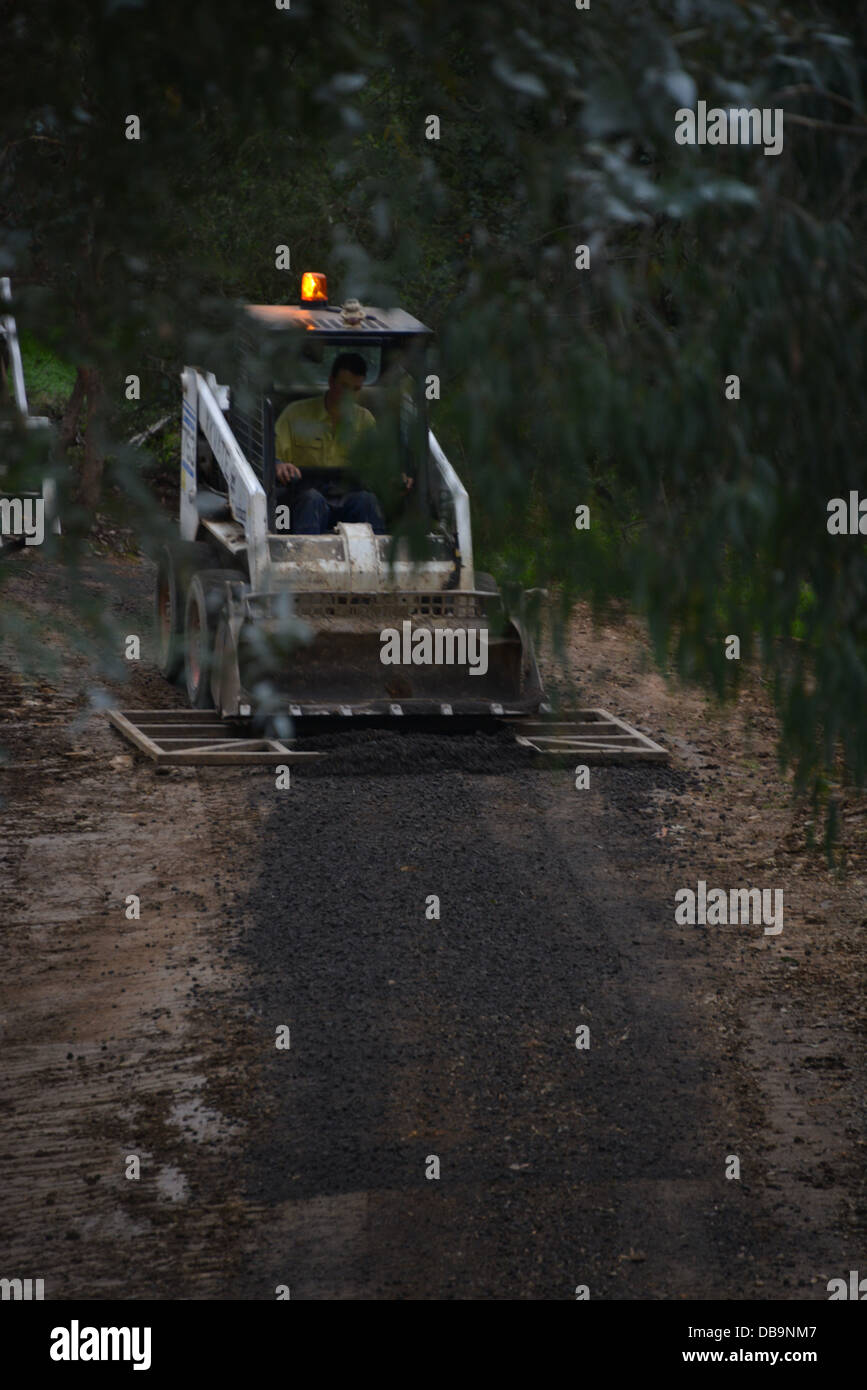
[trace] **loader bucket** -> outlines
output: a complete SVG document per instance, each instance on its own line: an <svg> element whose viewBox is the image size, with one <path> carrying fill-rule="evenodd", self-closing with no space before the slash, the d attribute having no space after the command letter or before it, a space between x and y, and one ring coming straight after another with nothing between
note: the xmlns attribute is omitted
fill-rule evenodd
<svg viewBox="0 0 867 1390"><path fill-rule="evenodd" d="M277 695L281 706L297 713L342 714L352 713L489 714L495 706L512 712L537 709L543 696L531 644L516 622L477 608L474 615L421 613L404 595L391 613L378 594L366 606L357 595L347 596L356 602L332 601L330 613L309 603L310 595L298 596L294 630L278 619L252 618L241 632L238 646L241 683L253 696L267 687L271 707ZM297 639L299 616L307 623L310 641L299 644Z"/></svg>

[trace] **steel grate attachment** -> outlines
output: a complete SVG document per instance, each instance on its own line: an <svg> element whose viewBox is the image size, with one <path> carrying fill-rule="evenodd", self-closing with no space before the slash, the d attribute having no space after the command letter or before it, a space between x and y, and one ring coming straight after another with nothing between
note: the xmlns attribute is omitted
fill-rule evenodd
<svg viewBox="0 0 867 1390"><path fill-rule="evenodd" d="M170 766L221 765L275 765L281 763L296 763L318 757L319 753L298 751L279 739L238 735L238 726L221 718L215 711L179 709L158 711L148 710L107 710L109 721L126 738L158 764Z"/></svg>
<svg viewBox="0 0 867 1390"><path fill-rule="evenodd" d="M513 732L519 745L529 748L549 760L580 758L584 763L649 762L661 763L670 761L668 751L632 726L603 709L584 709L563 712L543 718L532 716L504 721Z"/></svg>

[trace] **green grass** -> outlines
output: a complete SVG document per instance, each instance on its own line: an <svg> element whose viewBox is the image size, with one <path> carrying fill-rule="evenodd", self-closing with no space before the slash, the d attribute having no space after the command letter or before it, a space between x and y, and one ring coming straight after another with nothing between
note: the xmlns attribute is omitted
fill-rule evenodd
<svg viewBox="0 0 867 1390"><path fill-rule="evenodd" d="M19 335L24 372L25 385L31 413L55 415L60 414L71 392L77 369L61 359L49 348L40 343L28 333L22 331Z"/></svg>

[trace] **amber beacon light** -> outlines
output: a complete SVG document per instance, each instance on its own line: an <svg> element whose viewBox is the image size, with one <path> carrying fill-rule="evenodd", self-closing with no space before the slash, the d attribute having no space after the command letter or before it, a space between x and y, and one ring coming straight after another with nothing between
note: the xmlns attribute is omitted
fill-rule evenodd
<svg viewBox="0 0 867 1390"><path fill-rule="evenodd" d="M301 299L303 303L327 303L327 280L325 274L316 272L305 271L302 276L301 285Z"/></svg>

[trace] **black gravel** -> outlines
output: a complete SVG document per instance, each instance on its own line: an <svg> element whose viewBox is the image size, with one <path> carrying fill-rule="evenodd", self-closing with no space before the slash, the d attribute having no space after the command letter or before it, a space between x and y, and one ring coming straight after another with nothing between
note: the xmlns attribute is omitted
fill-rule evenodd
<svg viewBox="0 0 867 1390"><path fill-rule="evenodd" d="M263 1061L257 1090L250 1095L256 1139L244 1162L244 1196L274 1209L273 1239L250 1262L241 1296L263 1297L292 1270L292 1298L573 1298L575 1285L588 1283L593 1298L739 1297L735 1249L749 1237L749 1219L720 1178L727 1139L711 1098L721 1062L686 1010L679 971L702 952L701 936L678 937L660 847L643 812L653 787L683 788L685 775L656 767L593 769L591 792L576 792L570 771L531 771L522 752L490 736L445 740L371 732L349 737L339 758L294 773L291 791L268 794L262 875L250 908L256 923L242 944L255 984L248 1003L262 1024ZM645 865L664 887L649 898L634 876ZM274 1050L274 1029L282 1022L292 1027L289 1053ZM362 1229L342 1232L347 1210L362 1203ZM579 1023L591 1026L590 1051L574 1047ZM441 920L426 920L426 898L440 896ZM424 1177L429 1154L441 1160L439 1181ZM290 1233L302 1212L308 1233L301 1241Z"/></svg>
<svg viewBox="0 0 867 1390"><path fill-rule="evenodd" d="M525 769L534 765L533 751L519 746L508 730L444 735L355 729L342 732L301 737L297 745L299 749L327 755L304 767L303 777L316 776L328 779L356 778L362 775L396 776L427 771L444 772L450 770L501 775L511 769Z"/></svg>

